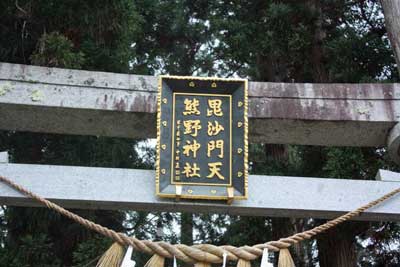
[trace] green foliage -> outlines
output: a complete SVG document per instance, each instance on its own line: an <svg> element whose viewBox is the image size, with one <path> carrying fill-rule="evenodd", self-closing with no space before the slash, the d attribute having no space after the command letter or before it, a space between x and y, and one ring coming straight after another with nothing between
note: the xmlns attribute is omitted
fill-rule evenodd
<svg viewBox="0 0 400 267"><path fill-rule="evenodd" d="M220 244L229 244L238 246L242 246L246 244L250 245L255 244L263 243L267 240L272 240L271 231L271 225L270 221L264 218L260 217L231 217L231 224L227 230L224 234L222 240L221 238Z"/></svg>
<svg viewBox="0 0 400 267"><path fill-rule="evenodd" d="M221 243L224 236L225 231L229 228L229 224L231 223L231 217L226 215L208 214L195 214L194 217L194 229L196 229L196 233L194 235L194 243Z"/></svg>
<svg viewBox="0 0 400 267"><path fill-rule="evenodd" d="M38 65L52 67L77 68L80 68L84 62L84 54L81 52L73 53L73 46L72 42L65 37L57 32L53 32L49 34L44 33L42 37L38 41L38 47L36 51L31 55L30 59L33 64Z"/></svg>
<svg viewBox="0 0 400 267"><path fill-rule="evenodd" d="M336 37L329 40L326 45L327 55L331 63L330 74L330 80L337 82L374 82L378 80L391 81L398 79L398 73L395 66L393 55L386 37L375 35L360 35L353 28L339 29Z"/></svg>
<svg viewBox="0 0 400 267"><path fill-rule="evenodd" d="M374 179L374 176L379 168L380 164L380 159L372 155L368 155L368 151L374 153L373 149L366 150L368 149L352 148L327 148L326 151L326 160L325 165L323 168L326 177L339 178L366 179ZM370 162L373 162L375 166L368 165L368 156L370 156L374 159Z"/></svg>
<svg viewBox="0 0 400 267"><path fill-rule="evenodd" d="M0 38L0 61L61 67L144 74L165 73L248 77L252 79L281 82L383 82L399 80L378 1L323 0L319 1L249 1L125 0L107 1L5 0L0 2L0 33L4 38ZM47 210L5 207L1 220L1 233L0 266L95 266L93 260L101 254L110 242ZM0 135L0 150L8 150L14 162L128 168L153 168L154 151L144 148L145 158L138 154L138 141L125 139L3 132ZM263 145L251 145L251 172L257 174L310 176L361 179L372 179L379 167L393 169L393 164L387 159L385 150L376 148L333 148L298 146ZM284 234L284 230L297 231L314 226L315 220L290 220L280 226L275 219L202 214L193 216L194 241L241 245L263 242ZM132 234L139 238L177 242L183 237L175 232L180 218L180 214L106 211L76 211L83 216L116 230ZM376 224L366 233L359 237L358 248L361 266L383 266L387 264L398 264L399 255L390 246L399 236L398 224ZM302 266L316 266L316 244L306 243L299 251L304 251ZM139 266L143 266L146 256L135 255Z"/></svg>
<svg viewBox="0 0 400 267"><path fill-rule="evenodd" d="M52 249L53 245L48 239L45 233L38 232L35 236L29 235L25 236L21 238L18 250L11 250L7 247L1 250L0 251L0 266L9 267L32 267L36 266L40 261L40 266L49 267L60 266L61 262L54 254Z"/></svg>
<svg viewBox="0 0 400 267"><path fill-rule="evenodd" d="M134 43L137 53L133 68L134 72L139 73L146 72L150 74L159 73L166 73L178 75L189 75L196 73L203 75L209 74L210 75L214 74L213 65L214 59L207 49L208 44L211 40L211 32L209 24L208 17L212 11L210 8L212 1L189 1L185 0L169 1L147 0L136 0L135 2L139 13L143 22L141 30L140 40Z"/></svg>
<svg viewBox="0 0 400 267"><path fill-rule="evenodd" d="M369 231L361 236L359 237L362 241L363 245L360 249L359 258L359 266L367 267L386 266L391 267L395 267L400 265L400 251L398 248L398 242L400 239L400 224L395 222L386 222L377 224L371 227Z"/></svg>
<svg viewBox="0 0 400 267"><path fill-rule="evenodd" d="M243 76L248 76L256 80L285 81L294 79L300 71L303 79L309 79L310 73L303 61L309 57L305 55L309 52L312 35L312 15L302 1L295 3L288 3L273 1L237 1L217 6L210 24L215 27L216 37L220 41L215 50L216 56L222 63L217 67L226 75L231 75L236 72Z"/></svg>
<svg viewBox="0 0 400 267"><path fill-rule="evenodd" d="M135 56L135 48L131 46L139 37L142 22L138 16L134 2L129 0L105 1L86 1L72 0L68 1L46 0L35 1L27 0L16 1L10 0L0 1L0 20L1 34L8 38L0 38L0 60L9 62L26 63L52 64L61 62L65 59L68 66L93 70L99 70L121 72L129 72L131 63ZM32 58L33 62L28 61L33 53L38 55ZM81 60L84 54L86 60ZM62 51L68 52L63 56ZM43 56L41 49L45 49ZM73 47L69 47L72 42Z"/></svg>
<svg viewBox="0 0 400 267"><path fill-rule="evenodd" d="M135 50L132 44L138 35L140 21L133 2L128 0L110 1L38 1L23 0L19 1L1 1L0 6L0 27L2 36L8 38L0 38L0 60L19 63L29 63L53 67L79 68L119 72L129 72L131 62L135 56ZM4 266L69 266L73 263L80 264L93 257L100 255L104 250L104 242L95 237L92 241L93 234L74 223L44 209L31 209L6 207L5 212L2 241L4 256L1 262ZM129 168L151 168L153 163L151 158L144 160L139 157L136 149L137 141L124 139L53 135L4 132L0 134L0 147L10 152L13 160L18 162ZM122 223L125 218L124 212L92 211L77 211L80 215L119 231L125 230ZM21 252L20 248L26 241L29 236L32 240L32 248L27 247L25 252ZM38 258L28 257L21 253L36 254ZM47 255L42 252L43 244L47 245ZM43 238L34 233L43 234Z"/></svg>
<svg viewBox="0 0 400 267"><path fill-rule="evenodd" d="M79 244L76 249L73 253L73 265L77 267L84 266L95 266L95 265L103 253L112 245L112 241L102 236L95 236L85 242Z"/></svg>

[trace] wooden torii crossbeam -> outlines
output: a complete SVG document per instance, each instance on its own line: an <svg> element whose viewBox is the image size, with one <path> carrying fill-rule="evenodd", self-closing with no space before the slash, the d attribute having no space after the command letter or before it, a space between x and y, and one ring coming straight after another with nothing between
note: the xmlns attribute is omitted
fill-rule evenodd
<svg viewBox="0 0 400 267"><path fill-rule="evenodd" d="M251 176L249 180L250 199L228 206L223 203L161 200L154 196L154 171L15 164L1 163L0 174L19 182L30 189L67 207L81 208L175 210L192 210L230 213L247 215L313 217L329 218L358 207L398 187L400 183L398 178L385 172L380 173L383 181L362 181L295 177ZM156 136L156 77L50 68L4 63L0 63L0 128L6 130L137 138L151 138ZM342 146L386 146L394 160L399 161L400 128L397 124L400 117L400 84L297 84L249 82L250 142L311 145ZM371 220L400 220L400 208L397 197L364 214L361 218ZM4 185L0 185L0 203L12 205L36 205L31 201L21 196Z"/></svg>

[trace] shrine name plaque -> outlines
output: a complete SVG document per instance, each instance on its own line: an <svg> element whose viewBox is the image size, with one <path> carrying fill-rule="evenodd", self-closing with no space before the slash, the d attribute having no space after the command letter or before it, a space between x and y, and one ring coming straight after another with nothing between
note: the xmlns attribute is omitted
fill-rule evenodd
<svg viewBox="0 0 400 267"><path fill-rule="evenodd" d="M247 91L247 80L241 79L231 79L167 76L160 76L159 82L157 124L156 194L161 197L222 200L247 199L248 167L248 145L247 141L248 127L247 110L248 106Z"/></svg>

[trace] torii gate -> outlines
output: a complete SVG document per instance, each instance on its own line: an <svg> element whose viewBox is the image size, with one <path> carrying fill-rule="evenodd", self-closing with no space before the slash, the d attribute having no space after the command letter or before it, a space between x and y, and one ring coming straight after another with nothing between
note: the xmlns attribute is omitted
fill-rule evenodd
<svg viewBox="0 0 400 267"><path fill-rule="evenodd" d="M68 208L101 209L119 209L218 212L247 215L330 218L347 211L352 210L398 187L400 183L400 175L386 171L379 171L376 181L291 177L264 176L254 175L249 177L249 199L228 204L206 201L196 202L159 199L155 196L154 171L141 170L19 164L8 163L7 154L2 152L0 159L0 174L10 178L31 190ZM156 136L156 94L157 82L156 77L51 68L4 63L0 63L0 129L67 134L96 135L136 138L150 138ZM400 162L399 150L400 140L400 84L297 84L249 82L249 98L250 142L337 146L387 146L390 154L395 161ZM372 220L400 220L400 206L396 197L363 214L359 219ZM0 183L0 204L35 206L34 202Z"/></svg>

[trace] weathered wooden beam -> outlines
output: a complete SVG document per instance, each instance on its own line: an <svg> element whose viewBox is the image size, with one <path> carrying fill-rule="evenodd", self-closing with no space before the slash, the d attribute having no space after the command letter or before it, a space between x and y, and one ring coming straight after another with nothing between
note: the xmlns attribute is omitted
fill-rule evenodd
<svg viewBox="0 0 400 267"><path fill-rule="evenodd" d="M298 217L331 218L354 209L375 199L399 187L400 183L389 176L388 181L367 181L338 179L291 177L265 176L250 175L249 180L249 199L244 201L237 201L230 205L220 202L160 199L155 196L154 171L148 170L119 169L18 164L0 163L0 174L9 178L40 195L68 208L93 209L122 209L160 211L188 211L220 213L256 216ZM400 220L400 194L370 210L357 219L366 220ZM6 185L0 182L0 204L19 206L38 206L36 202L23 196ZM388 176L384 173L379 177L383 180Z"/></svg>
<svg viewBox="0 0 400 267"><path fill-rule="evenodd" d="M88 135L97 135L136 138L144 138L155 137L156 133L155 121L157 81L156 77L63 69L0 63L0 129L10 130ZM385 146L389 131L398 122L400 115L400 84L302 84L249 82L249 92L250 142L263 142L267 143L339 146Z"/></svg>

